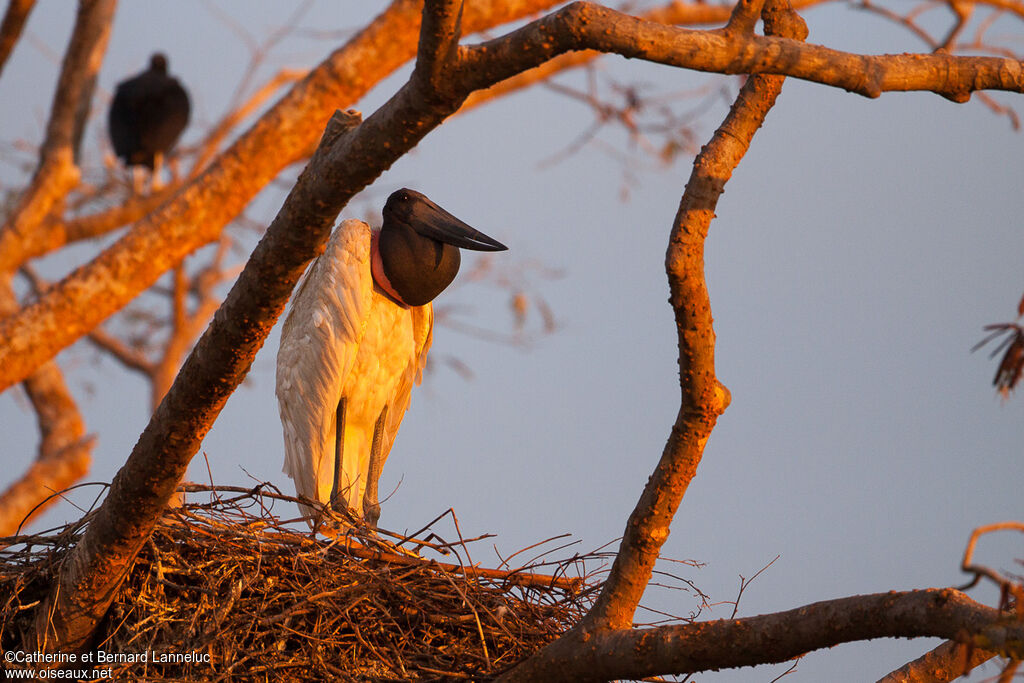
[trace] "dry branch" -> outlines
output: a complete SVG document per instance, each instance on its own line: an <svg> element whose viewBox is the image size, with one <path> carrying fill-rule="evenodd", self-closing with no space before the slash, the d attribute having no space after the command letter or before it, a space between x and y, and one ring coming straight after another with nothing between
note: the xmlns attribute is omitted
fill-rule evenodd
<svg viewBox="0 0 1024 683"><path fill-rule="evenodd" d="M647 675L633 670L636 660L617 648L611 665L605 661L600 669L592 668L601 649L596 640L630 634L634 613L649 582L660 550L669 535L671 522L693 477L718 416L729 404L728 390L716 380L714 365L714 335L709 297L704 272L704 244L719 196L781 90L783 79L777 76L753 76L746 82L725 120L696 159L676 215L666 255L666 270L678 335L681 399L680 408L662 456L628 521L619 550L596 604L577 627L502 678L506 681L531 681L556 667L560 674L558 680L609 680L621 676L605 674L609 665L630 671L621 678ZM766 30L801 40L807 36L806 26L796 13L772 1L764 15ZM727 30L744 35L753 31L754 17L762 13L760 0L738 4ZM683 673L674 669L659 668L651 673Z"/></svg>
<svg viewBox="0 0 1024 683"><path fill-rule="evenodd" d="M701 459L703 450L718 417L729 404L728 390L717 381L714 368L714 330L704 271L704 245L720 194L781 90L782 77L760 76L748 80L722 125L697 157L670 234L665 263L678 336L681 398L680 410L661 459L627 524L622 546L590 622L595 627L628 628L639 600L649 581L654 562L669 533L670 524ZM790 13L787 26L777 12L765 12L766 28L803 40L807 29L796 13ZM760 3L739 4L730 25L740 32L752 32L756 13L761 14Z"/></svg>
<svg viewBox="0 0 1024 683"><path fill-rule="evenodd" d="M62 448L52 451L42 458L37 459L21 477L0 494L0 536L13 535L33 518L59 499L58 493L70 487L87 473L91 465L91 453L96 441L94 436L85 436Z"/></svg>
<svg viewBox="0 0 1024 683"><path fill-rule="evenodd" d="M1024 92L1024 66L1018 60L989 57L964 57L945 54L913 55L865 55L853 54L777 36L738 35L724 31L698 31L666 26L585 2L575 2L512 33L468 50L462 69L477 76L476 90L535 67L570 50L591 49L676 67L723 74L776 74L807 80L875 98L887 91L931 91L957 102L966 102L973 91L987 89Z"/></svg>
<svg viewBox="0 0 1024 683"><path fill-rule="evenodd" d="M997 650L1005 656L1020 657L1024 654L1024 622L975 602L955 589L930 589L849 597L816 603L783 612L746 618L642 629L622 629L594 632L589 640L578 645L568 672L559 666L535 673L533 678L519 678L520 667L498 680L530 680L590 682L638 678L667 674L681 674L786 661L807 652L844 643L883 637L938 637Z"/></svg>
<svg viewBox="0 0 1024 683"><path fill-rule="evenodd" d="M881 678L877 683L947 683L963 676L978 666L996 656L996 653L954 642L947 641L925 654Z"/></svg>

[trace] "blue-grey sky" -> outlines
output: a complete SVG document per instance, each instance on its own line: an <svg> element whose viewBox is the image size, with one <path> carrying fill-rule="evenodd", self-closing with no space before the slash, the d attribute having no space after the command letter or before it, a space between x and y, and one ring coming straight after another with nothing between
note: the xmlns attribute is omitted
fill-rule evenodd
<svg viewBox="0 0 1024 683"><path fill-rule="evenodd" d="M790 80L720 200L707 245L707 274L716 326L718 375L733 393L672 527L664 555L706 563L685 573L716 603L734 599L740 579L781 556L744 594L739 614L754 615L847 595L963 583L957 568L968 533L978 525L1020 517L1022 396L1003 403L989 384L996 365L982 352L970 354L984 324L1009 319L1024 288L1020 221L1023 137L979 102L958 105L928 94L887 94L876 100ZM611 128L594 144L555 164L542 163L571 143L594 119L586 106L538 87L445 123L371 187L372 202L358 202L342 215L360 217L396 187L411 186L511 248L493 259L498 269L521 270L554 311L559 329L520 349L437 327L432 355L456 357L474 372L470 381L439 363L419 389L383 473L383 527L412 530L453 506L465 536L492 532L503 555L555 534L571 533L587 551L618 537L664 445L678 406L677 346L662 261L671 224L689 169L689 157L665 167L639 154L625 201L623 167L607 150L630 151L624 134ZM192 93L195 116L183 142L193 142L224 110L249 57L244 41L202 2L121 3L99 85L107 94L160 48ZM217 484L250 484L253 478L293 489L281 471L282 440L273 391L276 330L201 448L189 478L208 481L206 460ZM42 0L0 81L0 127L4 139L39 143L73 12L72 3ZM89 427L99 438L91 480L110 481L148 420L148 386L114 367L80 346L60 355ZM810 654L787 681L872 681L939 642L887 640ZM320 0L269 57L263 78L281 67L310 68L384 2L354 10ZM876 18L837 5L805 11L814 43L869 52L921 50L914 38ZM0 486L13 479L35 451L35 424L18 390L0 395L0 422L8 465ZM509 327L508 295L492 286L463 285L441 295L465 323L501 330ZM713 82L716 77L607 57L599 75L674 92ZM233 0L214 4L259 41L281 25L295 4ZM982 542L981 559L1006 570L1022 555L1019 539L1003 535ZM786 666L701 674L696 681L769 681ZM94 165L105 137L106 101L101 96L85 145ZM688 593L650 594L651 607L685 615L695 606ZM281 189L262 194L249 213L266 224L281 203ZM55 277L96 250L90 246L46 262L46 273ZM356 107L369 114L401 84L402 74L381 85ZM699 119L698 144L706 140L725 112L720 105ZM11 164L0 162L2 190L25 181ZM55 524L78 514L66 504L45 517ZM491 564L495 555L485 541L472 559ZM703 616L728 618L732 606L720 605ZM566 75L559 82L582 88L581 76ZM992 602L995 593L979 589L973 596ZM553 280L532 263L561 273ZM337 29L333 41L313 34Z"/></svg>

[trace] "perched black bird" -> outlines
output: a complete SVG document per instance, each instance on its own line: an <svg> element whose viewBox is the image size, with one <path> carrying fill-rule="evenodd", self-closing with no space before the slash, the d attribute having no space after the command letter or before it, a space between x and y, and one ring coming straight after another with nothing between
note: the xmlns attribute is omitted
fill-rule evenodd
<svg viewBox="0 0 1024 683"><path fill-rule="evenodd" d="M115 152L127 166L144 166L153 171L154 179L158 176L164 156L171 150L189 121L190 103L188 94L178 80L168 75L167 57L161 53L151 55L149 68L135 76L122 82L117 86L109 114L108 122L110 136Z"/></svg>

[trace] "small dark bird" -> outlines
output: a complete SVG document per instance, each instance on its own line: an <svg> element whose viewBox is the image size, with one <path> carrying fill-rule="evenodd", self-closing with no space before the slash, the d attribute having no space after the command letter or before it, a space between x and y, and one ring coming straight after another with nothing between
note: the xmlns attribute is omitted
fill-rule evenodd
<svg viewBox="0 0 1024 683"><path fill-rule="evenodd" d="M173 147L188 123L190 114L190 102L188 94L177 79L168 75L167 57L161 53L151 55L149 69L118 84L110 109L108 121L110 137L116 154L123 160L126 166L142 166L151 169L156 186L164 157Z"/></svg>
<svg viewBox="0 0 1024 683"><path fill-rule="evenodd" d="M420 193L403 188L390 195L383 210L383 225L379 231L358 220L345 220L331 236L324 252L313 264L297 290L283 326L277 361L277 394L284 431L285 471L294 481L298 494L342 510L347 507L374 525L379 517L377 482L409 403L412 387L419 382L432 339L433 313L431 301L455 279L460 263L460 248L482 251L506 250L504 245L465 224ZM317 512L304 504L300 508L312 524Z"/></svg>

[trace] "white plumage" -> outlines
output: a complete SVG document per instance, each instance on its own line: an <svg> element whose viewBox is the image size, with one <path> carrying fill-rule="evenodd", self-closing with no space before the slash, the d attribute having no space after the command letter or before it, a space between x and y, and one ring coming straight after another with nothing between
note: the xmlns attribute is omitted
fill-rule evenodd
<svg viewBox="0 0 1024 683"><path fill-rule="evenodd" d="M341 469L337 482L339 498L359 515L364 517L364 495L370 475L370 454L376 423L386 406L381 439L381 464L387 456L409 404L412 386L419 383L432 339L433 312L431 303L410 307L397 304L377 287L371 274L371 250L374 237L369 226L360 220L345 220L329 239L325 251L313 264L297 290L283 326L277 361L277 394L284 431L285 471L294 481L298 495L329 503L334 484L335 450L338 404L346 398ZM303 505L303 512L312 523L315 511Z"/></svg>

